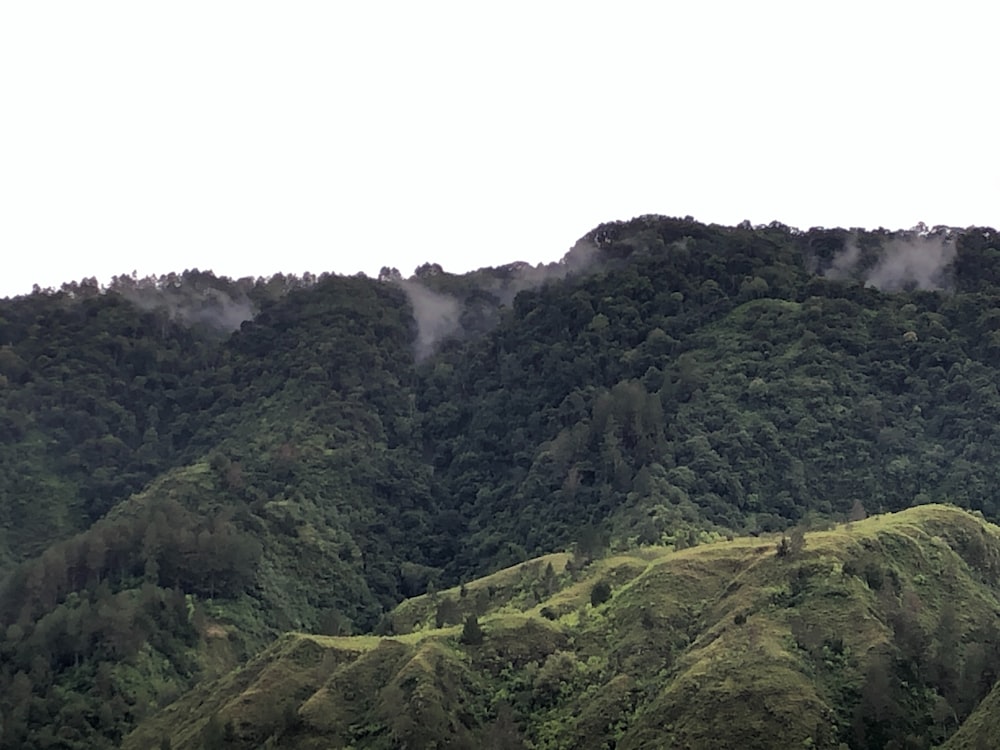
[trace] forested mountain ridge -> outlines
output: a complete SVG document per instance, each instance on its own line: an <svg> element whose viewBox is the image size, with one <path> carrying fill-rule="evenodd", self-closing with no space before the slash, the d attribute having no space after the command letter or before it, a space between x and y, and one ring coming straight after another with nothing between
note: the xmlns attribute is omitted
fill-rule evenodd
<svg viewBox="0 0 1000 750"><path fill-rule="evenodd" d="M230 281L194 271L153 281L119 278L105 291L89 282L0 302L0 492L3 743L8 747L112 745L139 717L189 685L255 652L279 632L292 629L332 634L389 627L383 616L398 600L574 544L628 548L646 544L688 546L731 531L761 534L822 516L841 518L857 505L875 512L943 499L997 518L997 367L1000 363L1000 268L993 229L874 231L706 226L690 220L645 217L601 226L581 239L563 262L539 268L517 264L455 277L428 263L407 280L389 268L376 280L330 276Z"/></svg>
<svg viewBox="0 0 1000 750"><path fill-rule="evenodd" d="M995 721L987 712L998 692L989 688L1000 667L998 641L1000 538L997 527L951 507L930 505L815 532L721 540L678 551L650 546L580 566L577 556L552 554L457 587L406 601L392 613L395 635L334 637L289 633L240 669L203 684L145 722L123 742L126 750L154 747L166 737L176 750L207 747L358 748L437 747L480 748L836 748L930 747L962 727L947 747L987 747Z"/></svg>

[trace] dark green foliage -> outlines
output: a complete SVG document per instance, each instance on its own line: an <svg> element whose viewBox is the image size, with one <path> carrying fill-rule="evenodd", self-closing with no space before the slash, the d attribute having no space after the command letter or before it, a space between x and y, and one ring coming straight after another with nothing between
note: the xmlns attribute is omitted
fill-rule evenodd
<svg viewBox="0 0 1000 750"><path fill-rule="evenodd" d="M232 735L231 725L223 723L219 716L216 714L210 717L202 733L202 747L206 750L223 750L231 738L227 738L227 734Z"/></svg>
<svg viewBox="0 0 1000 750"><path fill-rule="evenodd" d="M484 640L484 633L475 615L468 615L465 620L460 638L460 642L466 645L475 646L481 645Z"/></svg>
<svg viewBox="0 0 1000 750"><path fill-rule="evenodd" d="M601 580L592 587L590 595L590 601L592 606L596 607L611 599L611 586L607 581Z"/></svg>
<svg viewBox="0 0 1000 750"><path fill-rule="evenodd" d="M584 564L600 556L604 551L608 544L607 533L597 526L588 524L579 532L575 547L576 556L580 564Z"/></svg>
<svg viewBox="0 0 1000 750"><path fill-rule="evenodd" d="M776 547L776 554L780 557L785 557L791 555L791 543L787 536L783 535Z"/></svg>
<svg viewBox="0 0 1000 750"><path fill-rule="evenodd" d="M882 588L884 580L883 569L877 564L871 563L863 570L863 577L870 588L877 590Z"/></svg>
<svg viewBox="0 0 1000 750"><path fill-rule="evenodd" d="M438 606L435 615L435 624L438 628L443 627L461 622L463 618L462 611L455 601L448 597L443 597Z"/></svg>
<svg viewBox="0 0 1000 750"><path fill-rule="evenodd" d="M830 241L844 244L846 233L793 233L782 227L728 230L651 218L600 229L591 235L607 259L599 273L518 295L511 319L503 318L495 332L461 350L445 351L435 362L422 397L436 459L449 490L473 516L473 543L457 566L491 558L501 565L512 561L501 551L510 539L528 540L527 552L540 552L574 541L573 527L610 519L611 536L653 543L669 535L688 543L689 528L679 537L676 530L690 522L770 531L798 520L806 511L847 514L860 496L884 509L906 507L923 495L946 495L974 507L993 502L973 484L954 484L955 472L967 464L948 464L957 430L939 431L957 402L945 399L937 386L959 372L951 369L979 348L947 298L927 292L887 293L808 275L806 266L825 268ZM873 267L880 243L894 239L875 233L859 237L866 269ZM469 397L456 403L444 381L451 377ZM508 429L513 415L521 415L516 430Z"/></svg>
<svg viewBox="0 0 1000 750"><path fill-rule="evenodd" d="M796 556L801 553L805 546L805 531L801 526L797 526L790 531L787 535L783 534L781 539L776 546L776 554L780 557L791 557Z"/></svg>
<svg viewBox="0 0 1000 750"><path fill-rule="evenodd" d="M510 705L505 702L501 702L496 709L496 717L494 721L483 729L480 746L486 750L526 750L527 746L521 732L516 723L514 713Z"/></svg>
<svg viewBox="0 0 1000 750"><path fill-rule="evenodd" d="M849 516L849 521L859 521L864 519L867 517L867 513L861 501L856 499L853 504Z"/></svg>
<svg viewBox="0 0 1000 750"><path fill-rule="evenodd" d="M116 659L150 660L148 646L171 665L150 701L164 699L197 678L191 655L209 622L245 635L235 648L253 650L286 628L341 634L370 630L395 603L550 551L574 549L576 571L613 549L656 544L692 547L723 534L778 532L811 517L850 519L944 499L998 519L1000 317L995 230L900 232L705 226L686 218L642 217L595 228L562 263L541 270L513 265L455 277L428 263L410 282L453 301L459 323L441 341L428 340L399 276L388 268L381 281L330 276L229 281L197 270L148 280L120 277L105 291L90 281L0 302L0 614L6 629L0 687L6 694L14 743L35 741L64 709L78 745L113 744L140 712L126 698L82 697L77 686ZM955 260L936 277L949 292L919 290L912 281L876 288L864 285L892 243L955 242ZM888 567L861 553L843 567L880 595L900 595ZM786 539L787 605L810 591L812 577L797 578L803 550L793 530ZM958 539L964 563L986 580L1000 571L981 539ZM941 674L950 706L968 706L987 679ZM458 599L461 617L442 604L441 625L488 608L478 592ZM559 585L546 570L531 592L539 603ZM837 265L848 240L859 249L852 269Z"/></svg>
<svg viewBox="0 0 1000 750"><path fill-rule="evenodd" d="M461 647L449 636L429 627L403 638L333 639L290 633L238 670L200 686L146 722L122 744L128 750L145 747L168 726L177 728L178 747L195 747L190 738L214 715L233 722L244 745L260 745L263 737L291 750L322 746L387 747L793 747L836 748L939 747L952 736L967 738L959 747L971 747L972 721L980 738L996 736L989 698L982 712L975 708L988 694L998 664L995 625L999 589L964 564L960 539L979 533L988 556L1000 548L1000 530L952 507L929 505L811 534L797 557L780 560L750 537L706 543L693 550L641 549L598 560L541 604L573 614L546 620L526 597L542 564L526 564L468 584L471 592L494 586L496 604L481 618L490 635L476 648ZM875 592L839 568L858 557L887 569L883 587ZM616 582L616 594L595 613L585 606L588 593L601 580ZM295 715L294 731L277 730L261 703L284 705L284 715ZM420 610L433 617L427 596L403 603L395 614ZM776 590L785 590L784 606L773 606ZM457 587L439 594L438 603L457 594Z"/></svg>

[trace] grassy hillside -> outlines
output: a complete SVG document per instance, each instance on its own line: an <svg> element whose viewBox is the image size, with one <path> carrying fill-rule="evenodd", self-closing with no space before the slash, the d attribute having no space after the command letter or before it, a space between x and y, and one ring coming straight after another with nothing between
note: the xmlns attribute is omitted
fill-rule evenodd
<svg viewBox="0 0 1000 750"><path fill-rule="evenodd" d="M956 733L942 746L943 750L988 750L996 745L997 739L1000 735L1000 689L995 687L990 693L979 705L968 719L964 722Z"/></svg>
<svg viewBox="0 0 1000 750"><path fill-rule="evenodd" d="M969 722L951 741L956 748L985 714L981 703L1000 664L997 623L1000 612L1000 528L949 506L930 505L800 535L733 538L682 550L650 547L595 561L578 570L564 555L538 559L456 588L404 602L392 614L395 635L332 637L290 633L234 673L203 683L127 736L124 748L145 748L168 739L173 748L228 747L566 747L817 748L932 747ZM482 643L462 624L477 617ZM434 622L443 615L457 624Z"/></svg>
<svg viewBox="0 0 1000 750"><path fill-rule="evenodd" d="M561 262L538 267L516 264L455 276L428 262L407 279L391 268L375 279L327 275L234 281L195 271L148 280L121 277L106 289L88 281L0 303L0 747L113 748L139 721L200 682L257 653L282 633L420 635L508 612L570 640L548 669L578 662L564 697L579 709L604 679L598 716L628 710L630 731L660 733L642 709L653 701L645 675L630 668L650 653L645 630L665 635L653 652L679 670L703 624L702 580L670 579L684 598L666 624L639 609L626 616L641 623L608 667L578 644L607 644L605 609L584 607L595 584L559 551L575 550L583 560L614 550L601 564L614 594L652 565L656 549L706 548L731 534L764 537L799 524L812 526L942 501L1000 520L995 488L1000 482L1000 250L994 229L922 227L902 232L704 225L692 220L649 216L600 226L581 239ZM892 591L910 617L877 603L896 631L912 635L906 677L884 658L871 668L913 686L933 679L946 705L903 694L875 710L874 731L922 708L963 717L994 680L929 670L941 609L919 591L884 585L889 554L884 565L860 575L874 591ZM790 652L786 688L804 702L788 721L832 710L838 738L863 719L844 714L857 686L793 691L802 649ZM547 710L551 715L526 736L537 744L559 725L560 710L510 682L509 712L490 702L483 716L524 727ZM804 568L786 595L797 603L821 571ZM687 695L706 665L694 660L672 685ZM782 624L817 654L807 620ZM670 716L676 699L663 682L654 715ZM760 647L776 659L784 641L764 629ZM978 622L959 645L936 639L953 652L988 627ZM969 664L993 658L984 645L970 651ZM756 605L740 616L743 625L759 622ZM449 669L450 650L431 659Z"/></svg>

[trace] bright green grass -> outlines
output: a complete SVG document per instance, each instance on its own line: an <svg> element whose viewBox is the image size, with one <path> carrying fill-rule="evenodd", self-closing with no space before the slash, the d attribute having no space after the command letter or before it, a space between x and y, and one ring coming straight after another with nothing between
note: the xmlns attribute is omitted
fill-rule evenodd
<svg viewBox="0 0 1000 750"><path fill-rule="evenodd" d="M720 541L678 551L653 547L596 561L572 576L565 572L568 554L553 555L506 569L458 588L404 602L394 614L413 631L389 637L287 634L243 667L199 687L140 726L124 747L143 748L168 733L177 748L196 748L209 719L228 721L243 742L294 748L431 746L440 739L458 747L478 747L497 730L492 723L501 702L512 709L523 741L536 748L601 747L614 740L618 747L838 747L850 731L857 701L873 659L898 647L892 621L902 609L931 638L946 611L953 611L957 642L971 638L976 625L1000 612L994 573L1000 569L1000 530L973 515L948 506L928 505L807 534L801 551L782 558L775 551L781 535ZM434 611L444 596L469 606L480 592L492 592L490 605L478 618L485 635L482 646L461 644L462 625L434 628ZM949 747L972 747L994 724L985 708L974 713ZM558 591L538 600L532 593L549 562L558 577ZM934 695L923 690L908 698L916 724L926 720ZM612 598L594 607L590 593L598 581L611 583ZM296 734L282 734L280 719L294 716Z"/></svg>

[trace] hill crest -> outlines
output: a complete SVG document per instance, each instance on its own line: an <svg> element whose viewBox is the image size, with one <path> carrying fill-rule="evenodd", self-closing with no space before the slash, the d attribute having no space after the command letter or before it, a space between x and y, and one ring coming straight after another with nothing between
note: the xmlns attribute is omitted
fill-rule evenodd
<svg viewBox="0 0 1000 750"><path fill-rule="evenodd" d="M1000 569L1000 528L951 506L929 505L803 534L790 551L780 552L782 536L733 538L682 550L646 548L597 560L547 582L546 570L569 561L564 555L540 558L456 588L401 603L393 619L413 626L412 632L387 636L332 637L289 633L248 665L216 681L203 684L127 737L124 748L147 747L167 735L175 748L199 747L206 733L222 727L236 747L272 742L291 748L326 746L380 747L445 745L463 747L648 747L650 742L702 747L875 746L884 739L907 734L944 741L957 727L952 717L969 715L986 693L971 670L999 668L993 648L1000 608L994 574ZM465 644L461 624L433 622L443 611L459 622L474 616L484 632L482 644ZM608 584L607 599L594 595L601 583Z"/></svg>

